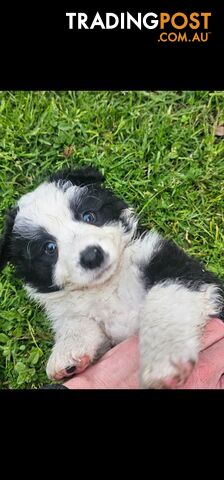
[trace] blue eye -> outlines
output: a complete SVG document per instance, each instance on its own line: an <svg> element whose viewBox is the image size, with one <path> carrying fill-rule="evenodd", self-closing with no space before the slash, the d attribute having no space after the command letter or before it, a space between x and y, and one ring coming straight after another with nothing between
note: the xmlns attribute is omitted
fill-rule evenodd
<svg viewBox="0 0 224 480"><path fill-rule="evenodd" d="M84 222L89 223L94 223L96 219L96 215L92 212L91 211L87 211L82 214L82 218Z"/></svg>
<svg viewBox="0 0 224 480"><path fill-rule="evenodd" d="M53 255L57 252L57 247L56 242L50 241L45 244L45 253L52 256Z"/></svg>

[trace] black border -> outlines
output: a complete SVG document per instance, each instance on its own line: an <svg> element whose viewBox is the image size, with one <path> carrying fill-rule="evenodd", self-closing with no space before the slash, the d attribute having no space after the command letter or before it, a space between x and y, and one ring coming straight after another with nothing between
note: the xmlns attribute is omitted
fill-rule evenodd
<svg viewBox="0 0 224 480"><path fill-rule="evenodd" d="M142 89L151 90L188 90L192 89L219 90L224 89L223 70L224 36L224 9L220 1L188 0L185 5L176 0L171 3L166 0L152 1L146 6L138 2L137 8L130 6L130 3L121 2L118 9L111 1L104 8L97 2L66 1L59 5L52 1L46 2L40 1L33 8L22 5L0 7L0 27L1 63L0 88L10 90L126 90ZM117 13L129 11L133 15L137 12L174 12L179 11L187 13L192 11L201 12L211 11L212 15L209 27L212 33L209 42L202 44L164 44L157 42L158 30L145 30L140 31L136 28L129 30L75 30L68 30L68 18L64 15L68 11L85 11L91 19L98 10L103 17L106 11Z"/></svg>

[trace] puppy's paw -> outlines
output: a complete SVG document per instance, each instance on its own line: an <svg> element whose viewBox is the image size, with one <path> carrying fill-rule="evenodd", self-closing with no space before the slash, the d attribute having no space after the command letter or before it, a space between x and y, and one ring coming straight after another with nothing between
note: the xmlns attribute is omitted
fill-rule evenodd
<svg viewBox="0 0 224 480"><path fill-rule="evenodd" d="M76 348L67 349L65 344L62 348L62 345L58 346L56 344L48 361L46 369L47 376L51 379L56 380L60 380L66 377L70 377L83 371L88 367L92 360L89 354L84 355L77 352Z"/></svg>
<svg viewBox="0 0 224 480"><path fill-rule="evenodd" d="M160 354L155 361L155 357L150 359L143 358L141 363L140 380L141 386L142 388L165 389L174 389L184 387L184 385L191 373L197 360L197 353L192 351L187 351L174 355L174 353L163 357Z"/></svg>
<svg viewBox="0 0 224 480"><path fill-rule="evenodd" d="M54 346L46 367L46 371L47 375L50 379L59 380L66 377L70 377L74 375L83 372L91 363L96 361L99 358L107 351L111 348L111 343L102 335L94 339L90 336L90 340L71 337L58 341Z"/></svg>

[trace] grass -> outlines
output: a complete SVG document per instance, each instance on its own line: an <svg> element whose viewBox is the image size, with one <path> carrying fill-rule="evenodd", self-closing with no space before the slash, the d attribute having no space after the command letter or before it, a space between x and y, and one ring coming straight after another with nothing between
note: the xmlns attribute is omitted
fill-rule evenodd
<svg viewBox="0 0 224 480"><path fill-rule="evenodd" d="M198 257L214 272L224 278L223 244L224 238L224 138L214 136L215 126L224 123L224 92L101 92L0 92L0 228L2 229L6 209L15 203L20 196L38 184L38 179L63 166L95 164L105 173L108 185L135 207L145 226L157 228L161 233L173 239L189 253ZM37 388L48 381L45 372L45 366L53 341L48 322L43 312L33 303L28 300L20 282L14 278L12 266L7 266L0 278L0 384L1 388Z"/></svg>

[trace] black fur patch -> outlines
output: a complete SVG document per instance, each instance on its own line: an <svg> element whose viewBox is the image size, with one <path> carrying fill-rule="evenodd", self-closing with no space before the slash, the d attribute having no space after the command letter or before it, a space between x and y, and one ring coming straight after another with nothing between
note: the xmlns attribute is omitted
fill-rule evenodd
<svg viewBox="0 0 224 480"><path fill-rule="evenodd" d="M82 221L82 214L88 211L90 211L94 213L96 217L94 224L99 227L107 223L114 221L118 221L120 217L122 211L127 208L127 204L123 200L119 198L112 192L108 189L104 189L99 187L92 186L88 188L87 192L85 192L77 198L74 196L70 203L70 207L76 220Z"/></svg>
<svg viewBox="0 0 224 480"><path fill-rule="evenodd" d="M74 185L80 186L96 184L96 183L101 184L104 180L104 176L94 167L80 167L82 168L74 169L67 169L61 170L55 173L50 177L50 181L56 183L60 181L60 180L64 182L69 181Z"/></svg>
<svg viewBox="0 0 224 480"><path fill-rule="evenodd" d="M13 208L7 213L6 217L5 226L3 234L1 238L0 239L0 270L2 270L10 259L10 251L11 237L12 231L14 224L15 218L17 214L18 210L18 208Z"/></svg>
<svg viewBox="0 0 224 480"><path fill-rule="evenodd" d="M202 263L186 254L186 253L173 242L169 240L163 239L161 242L160 247L153 255L149 263L142 268L144 282L146 289L151 289L154 285L167 280L177 281L192 290L198 291L204 283L211 284L215 284L220 287L220 293L223 297L224 302L224 288L220 280L212 273L206 270ZM224 310L221 318L224 318Z"/></svg>
<svg viewBox="0 0 224 480"><path fill-rule="evenodd" d="M36 226L32 226L32 231L29 227L27 234L23 231L20 236L19 232L13 233L11 237L10 248L10 258L14 266L15 266L17 275L27 284L36 288L38 292L45 293L57 291L60 288L53 284L53 273L55 265L57 261L57 254L53 257L46 254L44 248L47 242L56 240L53 236L48 234L48 233L44 228Z"/></svg>
<svg viewBox="0 0 224 480"><path fill-rule="evenodd" d="M99 227L109 222L118 220L123 209L127 208L127 204L121 199L116 196L113 192L108 189L99 187L104 180L103 175L94 167L84 167L77 169L70 169L58 171L50 177L50 181L57 183L57 186L63 188L66 182L70 182L74 185L79 186L88 186L88 191L79 197L74 197L70 203L70 207L76 220L82 220L82 214L87 211L93 211L96 215L96 221L94 224Z"/></svg>

